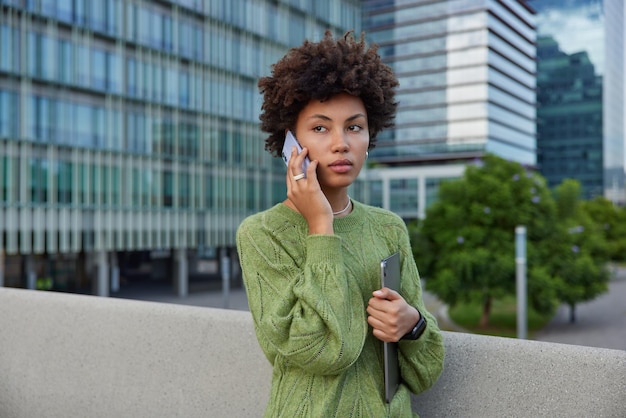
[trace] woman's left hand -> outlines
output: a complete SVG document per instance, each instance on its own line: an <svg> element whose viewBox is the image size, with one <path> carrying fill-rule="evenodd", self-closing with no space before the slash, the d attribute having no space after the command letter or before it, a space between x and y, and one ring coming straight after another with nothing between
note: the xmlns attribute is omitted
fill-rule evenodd
<svg viewBox="0 0 626 418"><path fill-rule="evenodd" d="M385 287L379 290L373 292L373 297L369 300L367 309L369 325L373 327L373 335L380 340L387 342L397 342L413 328L420 318L420 315L417 309L408 304L398 292Z"/></svg>

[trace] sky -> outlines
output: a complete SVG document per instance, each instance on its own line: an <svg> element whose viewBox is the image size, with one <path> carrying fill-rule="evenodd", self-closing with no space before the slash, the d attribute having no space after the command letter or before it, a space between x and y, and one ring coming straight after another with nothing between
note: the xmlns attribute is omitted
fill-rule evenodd
<svg viewBox="0 0 626 418"><path fill-rule="evenodd" d="M585 2L564 2L558 9L550 7L546 1L546 10L541 8L542 0L533 3L533 7L539 11L536 17L539 35L550 35L557 41L562 51L568 54L572 54L577 52L586 51L595 67L597 73L601 75L604 71L604 19L600 2L595 1Z"/></svg>

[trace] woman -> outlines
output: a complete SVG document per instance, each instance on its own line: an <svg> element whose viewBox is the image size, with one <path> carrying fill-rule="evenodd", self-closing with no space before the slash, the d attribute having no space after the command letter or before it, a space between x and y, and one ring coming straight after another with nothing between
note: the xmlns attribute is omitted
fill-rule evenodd
<svg viewBox="0 0 626 418"><path fill-rule="evenodd" d="M265 148L275 156L280 156L287 132L293 132L303 150L292 147L286 174L287 199L274 207L244 220L237 233L237 243L245 286L258 340L273 368L271 393L265 417L411 417L410 392L419 393L432 386L442 372L444 353L441 333L433 316L427 312L422 299L418 272L413 258L406 226L396 214L349 199L348 188L356 179L381 129L392 125L397 105L394 99L397 81L390 68L382 63L375 47L367 48L363 36L357 42L350 33L336 41L329 31L319 43L305 41L302 46L292 49L273 67L271 75L260 80L259 86L264 98L260 119L262 130L269 132ZM398 342L402 382L390 403L384 401L383 342ZM380 260L397 251L401 257L401 292L380 287ZM310 161L305 173L302 166L307 157Z"/></svg>

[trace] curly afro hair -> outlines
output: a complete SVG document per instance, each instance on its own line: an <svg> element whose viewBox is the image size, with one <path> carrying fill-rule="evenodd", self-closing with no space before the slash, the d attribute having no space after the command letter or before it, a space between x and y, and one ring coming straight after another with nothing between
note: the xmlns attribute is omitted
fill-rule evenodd
<svg viewBox="0 0 626 418"><path fill-rule="evenodd" d="M376 44L368 49L362 33L359 41L355 40L351 30L341 39L334 40L331 32L327 29L323 40L316 43L305 41L301 46L290 49L286 55L273 65L271 76L260 78L258 86L264 97L260 118L262 130L270 134L265 141L265 149L275 156L280 156L286 130L295 128L297 118L302 109L312 100L324 101L340 93L345 92L361 99L367 112L370 138L369 149L374 148L377 134L384 128L393 126L397 105L394 96L398 82L391 68L381 61Z"/></svg>

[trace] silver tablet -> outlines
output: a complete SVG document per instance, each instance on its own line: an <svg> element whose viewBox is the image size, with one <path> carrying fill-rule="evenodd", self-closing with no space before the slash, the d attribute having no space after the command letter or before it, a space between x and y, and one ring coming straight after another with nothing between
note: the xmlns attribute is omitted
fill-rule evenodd
<svg viewBox="0 0 626 418"><path fill-rule="evenodd" d="M384 377L385 399L389 404L396 392L400 382L400 375L398 359L398 344L383 342L384 356ZM400 260L399 253L396 252L390 256L385 258L380 262L381 270L381 282L382 286L400 292Z"/></svg>

